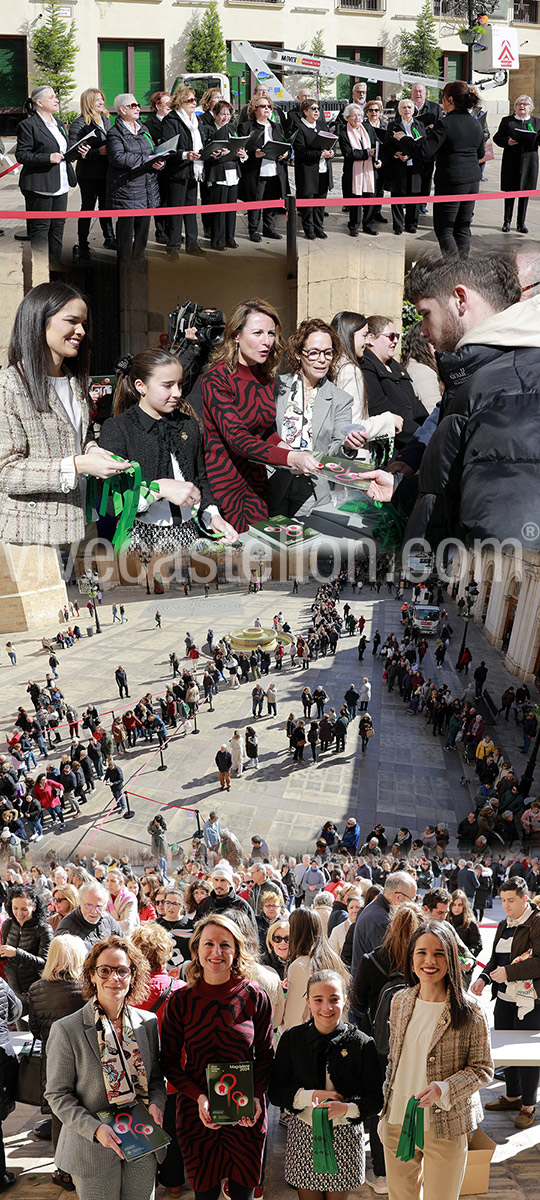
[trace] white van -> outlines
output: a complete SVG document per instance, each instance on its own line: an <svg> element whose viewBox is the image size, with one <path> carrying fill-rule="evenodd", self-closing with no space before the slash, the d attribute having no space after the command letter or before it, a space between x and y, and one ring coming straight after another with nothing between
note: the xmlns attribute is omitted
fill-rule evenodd
<svg viewBox="0 0 540 1200"><path fill-rule="evenodd" d="M441 615L439 606L433 606L418 604L413 607L412 618L413 627L417 628L422 634L437 634Z"/></svg>

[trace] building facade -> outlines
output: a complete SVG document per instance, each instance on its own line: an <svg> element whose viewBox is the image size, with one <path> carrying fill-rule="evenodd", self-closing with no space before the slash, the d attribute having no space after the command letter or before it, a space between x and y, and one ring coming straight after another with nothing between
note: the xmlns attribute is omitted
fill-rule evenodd
<svg viewBox="0 0 540 1200"><path fill-rule="evenodd" d="M170 87L185 68L185 47L194 22L201 17L209 0L70 0L60 8L64 20L76 19L79 50L75 70L76 84L72 108L78 109L78 94L85 88L97 84L104 92L109 105L119 91L134 91L145 109L152 91ZM255 44L309 51L314 35L320 32L326 54L351 62L356 60L375 65L392 65L395 37L403 28L411 30L420 8L414 0L284 0L218 0L221 24L229 49L233 39L247 39ZM20 0L16 5L3 4L0 22L0 118L4 132L9 132L9 119L15 122L31 87L32 67L29 47L33 29L40 25L40 0ZM525 90L540 98L540 0L517 0L508 14L514 24L526 26L527 54L519 71L511 73L509 84L484 93L487 110L494 116L508 112L508 99ZM433 0L442 54L441 71L446 79L465 78L467 52L457 36L458 22L451 20L451 9L456 0ZM234 101L240 106L250 95L252 82L247 65L232 63L229 55L228 67ZM343 74L336 82L337 96L349 96L354 79ZM389 97L392 86L372 84L371 91Z"/></svg>
<svg viewBox="0 0 540 1200"><path fill-rule="evenodd" d="M516 556L509 547L498 554L487 547L480 557L467 554L456 568L456 577L459 581L458 597L465 594L465 587L473 578L478 585L479 594L472 612L475 622L481 626L487 639L502 652L507 669L528 683L540 689L540 553L524 551Z"/></svg>

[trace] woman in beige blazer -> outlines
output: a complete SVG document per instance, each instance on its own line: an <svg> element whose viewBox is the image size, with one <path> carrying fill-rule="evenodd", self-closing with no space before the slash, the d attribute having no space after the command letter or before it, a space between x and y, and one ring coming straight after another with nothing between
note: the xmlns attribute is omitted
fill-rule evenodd
<svg viewBox="0 0 540 1200"><path fill-rule="evenodd" d="M89 428L88 375L90 359L90 320L84 296L75 288L61 283L45 283L32 288L17 310L8 353L8 366L0 372L0 540L17 545L40 544L55 545L80 541L84 535L84 477L88 475L105 478L129 467L129 463L117 462L108 451L98 448L91 438Z"/></svg>
<svg viewBox="0 0 540 1200"><path fill-rule="evenodd" d="M463 989L457 943L452 929L445 923L432 921L416 930L410 941L405 969L406 989L394 995L390 1013L390 1048L385 1087L385 1100L379 1130L385 1151L386 1177L390 1200L420 1200L422 1181L424 1200L458 1200L466 1166L469 1134L483 1117L478 1090L489 1083L493 1076L488 1026L483 1012ZM424 1113L424 1145L408 1163L398 1160L396 1155L406 1104L414 1095Z"/></svg>

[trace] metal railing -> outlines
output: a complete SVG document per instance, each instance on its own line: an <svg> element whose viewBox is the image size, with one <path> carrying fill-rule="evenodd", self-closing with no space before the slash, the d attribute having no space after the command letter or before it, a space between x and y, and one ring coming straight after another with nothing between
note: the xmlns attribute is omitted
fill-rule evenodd
<svg viewBox="0 0 540 1200"><path fill-rule="evenodd" d="M510 19L515 22L536 25L540 23L540 4L535 0L519 0L519 3L515 3L510 13Z"/></svg>
<svg viewBox="0 0 540 1200"><path fill-rule="evenodd" d="M337 0L336 8L340 10L346 9L349 10L354 10L362 12L369 12L382 13L386 12L387 6L386 0Z"/></svg>

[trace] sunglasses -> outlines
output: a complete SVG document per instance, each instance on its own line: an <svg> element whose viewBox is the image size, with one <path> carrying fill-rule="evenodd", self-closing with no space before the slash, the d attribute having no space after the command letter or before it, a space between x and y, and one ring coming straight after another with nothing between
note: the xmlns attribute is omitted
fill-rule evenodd
<svg viewBox="0 0 540 1200"><path fill-rule="evenodd" d="M283 936L276 935L272 938L273 944L289 944L289 936Z"/></svg>
<svg viewBox="0 0 540 1200"><path fill-rule="evenodd" d="M319 111L319 106L317 105L310 105L309 107L311 111Z"/></svg>
<svg viewBox="0 0 540 1200"><path fill-rule="evenodd" d="M395 333L387 333L383 335L388 338L391 342L393 342L397 343L399 340L399 334Z"/></svg>
<svg viewBox="0 0 540 1200"><path fill-rule="evenodd" d="M136 108L140 108L140 104L138 102L134 102L124 106L127 108L135 109Z"/></svg>

